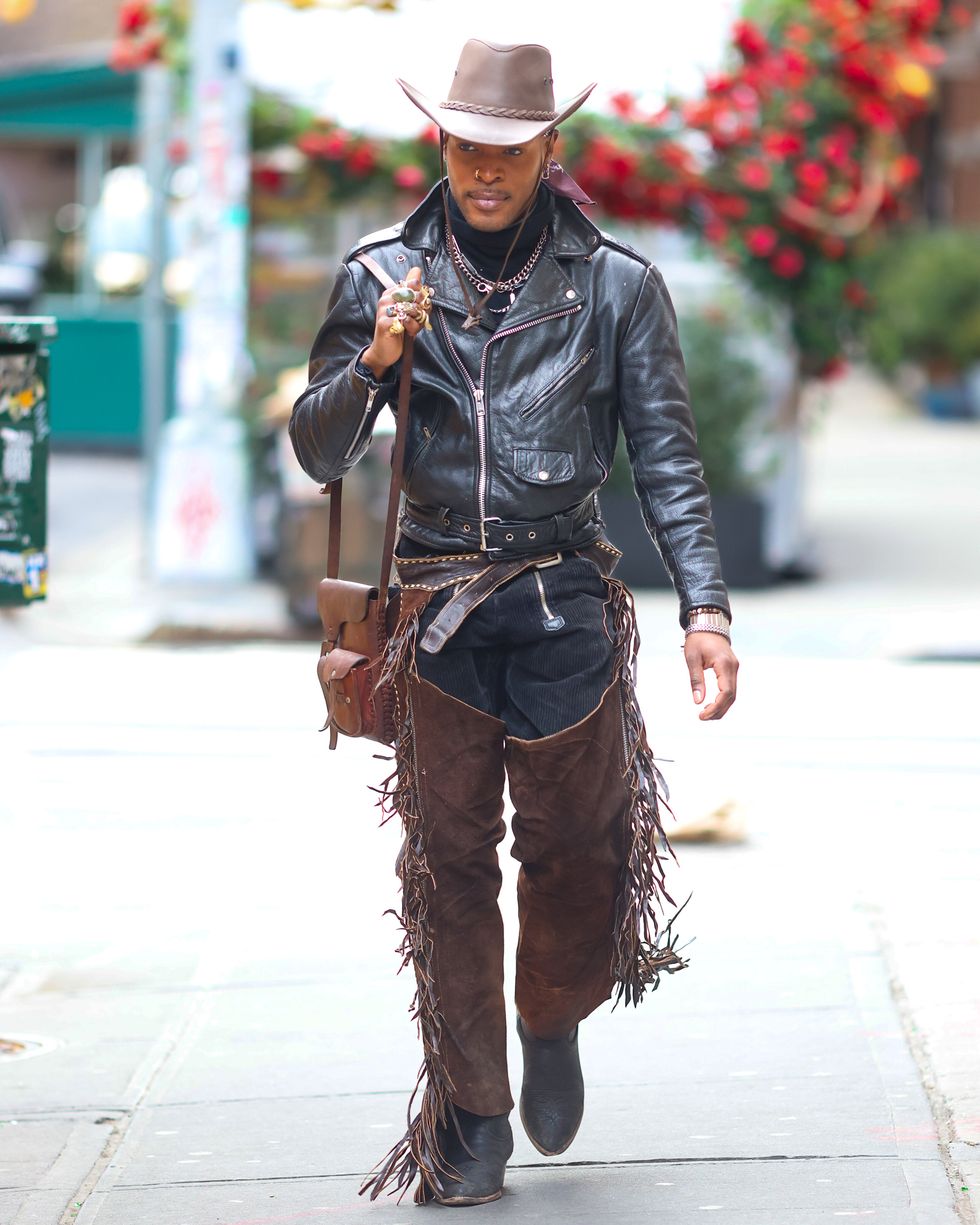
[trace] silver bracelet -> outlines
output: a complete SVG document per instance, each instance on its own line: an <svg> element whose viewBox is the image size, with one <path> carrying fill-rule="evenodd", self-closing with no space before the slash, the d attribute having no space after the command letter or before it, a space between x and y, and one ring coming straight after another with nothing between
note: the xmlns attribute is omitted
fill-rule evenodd
<svg viewBox="0 0 980 1225"><path fill-rule="evenodd" d="M689 634L697 632L708 632L720 634L731 643L730 620L725 612L719 609L711 608L695 608L690 611L688 624L684 631L685 639Z"/></svg>

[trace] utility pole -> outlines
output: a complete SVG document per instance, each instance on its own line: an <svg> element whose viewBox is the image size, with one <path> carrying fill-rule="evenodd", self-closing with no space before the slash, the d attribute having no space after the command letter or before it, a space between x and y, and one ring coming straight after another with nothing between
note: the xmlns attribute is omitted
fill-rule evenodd
<svg viewBox="0 0 980 1225"><path fill-rule="evenodd" d="M151 564L155 577L165 580L241 581L255 569L250 516L247 434L239 409L250 366L246 348L249 155L248 142L248 88L242 76L237 37L239 0L195 0L191 17L190 138L196 190L186 204L190 211L188 249L180 253L193 269L193 288L179 319L176 414L161 430L153 500Z"/></svg>

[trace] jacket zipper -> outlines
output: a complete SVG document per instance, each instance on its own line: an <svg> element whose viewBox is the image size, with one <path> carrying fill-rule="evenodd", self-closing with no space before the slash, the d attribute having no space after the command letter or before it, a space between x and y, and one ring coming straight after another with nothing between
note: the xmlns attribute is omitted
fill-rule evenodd
<svg viewBox="0 0 980 1225"><path fill-rule="evenodd" d="M367 395L365 408L360 422L355 433L353 440L344 457L345 460L350 458L359 444L364 429L372 409L374 401L380 388L369 388Z"/></svg>
<svg viewBox="0 0 980 1225"><path fill-rule="evenodd" d="M589 362L595 351L595 347L590 347L586 352L567 367L545 388L540 392L526 405L519 412L520 418L526 418L536 411L542 404L571 380L579 370Z"/></svg>
<svg viewBox="0 0 980 1225"><path fill-rule="evenodd" d="M486 551L485 524L486 520L487 464L486 410L484 385L489 348L494 341L508 335L517 334L538 324L580 312L581 304L572 306L508 328L499 329L487 341L482 351L478 383L474 381L458 353L450 335L444 310L439 310L440 323L452 358L469 386L475 405L477 428L479 469L477 493L481 549Z"/></svg>

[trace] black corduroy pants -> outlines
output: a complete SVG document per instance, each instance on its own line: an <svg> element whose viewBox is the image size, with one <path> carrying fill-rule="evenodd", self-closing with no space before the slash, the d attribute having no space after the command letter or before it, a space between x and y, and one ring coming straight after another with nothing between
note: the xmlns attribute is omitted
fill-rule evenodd
<svg viewBox="0 0 980 1225"><path fill-rule="evenodd" d="M498 590L474 610L436 656L419 649L416 654L417 674L444 692L504 722L508 736L531 740L552 735L578 722L597 706L611 680L614 647L604 619L608 587L595 565L586 558L569 555L559 563L529 570ZM425 609L420 624L420 636L452 595L451 589L436 594Z"/></svg>

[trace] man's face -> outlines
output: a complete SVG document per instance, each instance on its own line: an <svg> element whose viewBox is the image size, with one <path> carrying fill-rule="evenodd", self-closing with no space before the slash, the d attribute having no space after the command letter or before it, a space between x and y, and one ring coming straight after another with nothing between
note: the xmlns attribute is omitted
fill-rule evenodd
<svg viewBox="0 0 980 1225"><path fill-rule="evenodd" d="M475 228L484 231L497 231L514 224L536 191L543 170L547 163L553 138L543 135L522 145L506 146L480 145L450 136L446 139L446 164L451 191L466 221Z"/></svg>

